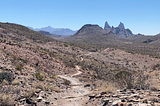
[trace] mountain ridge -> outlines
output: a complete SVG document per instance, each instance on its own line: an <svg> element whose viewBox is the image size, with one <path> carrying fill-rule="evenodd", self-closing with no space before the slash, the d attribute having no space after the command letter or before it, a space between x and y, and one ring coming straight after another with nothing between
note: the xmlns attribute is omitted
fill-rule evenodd
<svg viewBox="0 0 160 106"><path fill-rule="evenodd" d="M63 36L72 35L76 33L77 31L72 30L68 28L54 28L50 26L39 28L33 28L28 26L29 29L36 31L42 31L40 30L46 31L52 34L63 35Z"/></svg>

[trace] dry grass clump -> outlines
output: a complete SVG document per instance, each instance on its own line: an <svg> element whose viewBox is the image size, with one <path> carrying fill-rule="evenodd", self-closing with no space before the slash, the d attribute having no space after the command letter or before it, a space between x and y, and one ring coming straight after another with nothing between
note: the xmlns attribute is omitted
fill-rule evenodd
<svg viewBox="0 0 160 106"><path fill-rule="evenodd" d="M20 83L21 82L17 79L16 79L12 81L12 85L19 85Z"/></svg>
<svg viewBox="0 0 160 106"><path fill-rule="evenodd" d="M46 85L42 82L37 82L39 83L35 84L35 88L41 89L45 91L46 89Z"/></svg>
<svg viewBox="0 0 160 106"><path fill-rule="evenodd" d="M53 74L52 77L52 79L57 79L59 77L57 75Z"/></svg>
<svg viewBox="0 0 160 106"><path fill-rule="evenodd" d="M149 74L150 78L156 77L159 76L159 71L156 70L154 71Z"/></svg>
<svg viewBox="0 0 160 106"><path fill-rule="evenodd" d="M39 73L35 73L35 76L38 80L43 81L45 80L44 76L45 78L45 73L43 72L37 72Z"/></svg>
<svg viewBox="0 0 160 106"><path fill-rule="evenodd" d="M13 98L11 94L2 94L4 95L0 95L0 105L3 106L14 106Z"/></svg>
<svg viewBox="0 0 160 106"><path fill-rule="evenodd" d="M61 91L63 90L58 87L56 87L52 85L52 86L49 87L51 91L59 92L63 92Z"/></svg>
<svg viewBox="0 0 160 106"><path fill-rule="evenodd" d="M63 91L59 88L54 86L55 85L44 84L43 82L39 82L39 83L35 85L35 88L42 89L44 91L52 91L61 92Z"/></svg>
<svg viewBox="0 0 160 106"><path fill-rule="evenodd" d="M64 84L69 86L71 83L69 80L64 80Z"/></svg>
<svg viewBox="0 0 160 106"><path fill-rule="evenodd" d="M47 77L46 80L46 81L51 83L56 81L55 80L55 79Z"/></svg>
<svg viewBox="0 0 160 106"><path fill-rule="evenodd" d="M28 88L30 89L24 92L23 93L24 97L26 98L30 98L36 91L36 89L34 88Z"/></svg>
<svg viewBox="0 0 160 106"><path fill-rule="evenodd" d="M116 92L117 88L112 84L108 82L103 82L103 84L102 82L98 88L99 91L105 92L112 93Z"/></svg>
<svg viewBox="0 0 160 106"><path fill-rule="evenodd" d="M8 85L10 83L6 80L3 80L2 85Z"/></svg>

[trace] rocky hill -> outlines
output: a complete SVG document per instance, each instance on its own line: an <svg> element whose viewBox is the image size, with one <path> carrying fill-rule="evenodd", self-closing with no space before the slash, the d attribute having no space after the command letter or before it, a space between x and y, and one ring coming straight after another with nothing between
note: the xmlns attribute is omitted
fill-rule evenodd
<svg viewBox="0 0 160 106"><path fill-rule="evenodd" d="M110 31L109 30L107 31L97 25L85 24L87 25L81 26L83 27L79 29L76 34L73 35L65 39L64 40L64 41L78 44L91 45L106 45L108 44L113 45L111 44L115 45L118 44L116 43L121 41L119 39L121 38L118 37Z"/></svg>
<svg viewBox="0 0 160 106"><path fill-rule="evenodd" d="M73 35L76 36L87 36L85 37L89 36L92 36L94 34L98 34L98 35L107 33L108 32L104 30L100 27L97 25L87 24L83 26L82 25L82 29L81 27L76 34Z"/></svg>

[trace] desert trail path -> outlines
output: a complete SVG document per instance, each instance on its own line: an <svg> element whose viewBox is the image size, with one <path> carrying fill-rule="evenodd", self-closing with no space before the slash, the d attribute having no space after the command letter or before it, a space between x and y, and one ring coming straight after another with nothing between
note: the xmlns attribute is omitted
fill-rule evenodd
<svg viewBox="0 0 160 106"><path fill-rule="evenodd" d="M85 88L83 83L78 80L79 79L72 77L78 75L79 75L83 72L79 71L81 69L79 68L81 67L77 66L76 65L77 73L74 74L70 77L66 75L58 75L58 76L71 82L71 88L66 90L66 91L63 95L63 97L59 100L58 104L61 106L84 106L84 103L88 101L89 99L86 95L90 94L91 92L89 89Z"/></svg>

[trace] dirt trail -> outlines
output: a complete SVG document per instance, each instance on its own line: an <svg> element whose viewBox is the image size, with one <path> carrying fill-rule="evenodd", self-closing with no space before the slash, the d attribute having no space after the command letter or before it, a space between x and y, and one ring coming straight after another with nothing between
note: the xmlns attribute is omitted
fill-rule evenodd
<svg viewBox="0 0 160 106"><path fill-rule="evenodd" d="M83 72L79 71L81 69L79 68L81 67L77 66L76 65L77 73L74 74L70 77L66 75L57 75L62 78L70 81L71 82L71 86L73 86L69 89L63 94L62 93L62 98L60 99L58 104L62 106L84 106L84 102L85 104L89 99L86 95L91 93L91 91L89 89L85 88L84 89L84 84L77 79L78 78L73 78L73 76L79 75Z"/></svg>
<svg viewBox="0 0 160 106"><path fill-rule="evenodd" d="M77 71L78 72L70 76L73 77L79 75L83 72L79 71L80 69L80 67L78 66L76 66Z"/></svg>

